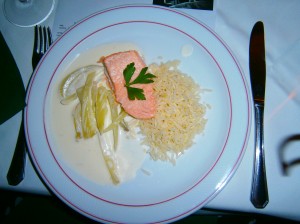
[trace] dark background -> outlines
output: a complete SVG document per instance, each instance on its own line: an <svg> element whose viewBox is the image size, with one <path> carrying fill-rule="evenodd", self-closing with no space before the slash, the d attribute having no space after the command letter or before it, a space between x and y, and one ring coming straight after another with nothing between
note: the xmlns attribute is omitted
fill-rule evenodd
<svg viewBox="0 0 300 224"><path fill-rule="evenodd" d="M0 224L7 224L21 223L36 224L58 223L69 224L94 224L98 223L91 220L81 215L70 208L61 201L55 196L44 196L21 193L10 191L0 190ZM250 213L234 213L226 211L204 210L201 215L191 215L174 223L183 224L196 224L200 223L207 224L268 224L294 224L299 223L293 221Z"/></svg>

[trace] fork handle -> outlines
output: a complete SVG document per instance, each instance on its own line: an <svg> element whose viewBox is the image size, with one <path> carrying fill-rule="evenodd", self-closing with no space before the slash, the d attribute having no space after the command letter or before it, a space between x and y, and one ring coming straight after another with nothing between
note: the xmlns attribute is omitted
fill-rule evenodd
<svg viewBox="0 0 300 224"><path fill-rule="evenodd" d="M10 185L15 186L19 184L24 178L25 174L26 154L26 149L27 147L25 139L24 125L23 118L22 119L18 137L15 149L11 163L7 175L7 180L9 184Z"/></svg>
<svg viewBox="0 0 300 224"><path fill-rule="evenodd" d="M264 148L264 141L263 126L264 106L263 104L255 103L254 107L255 113L255 154L254 169L252 186L251 197L251 201L255 208L263 208L267 205L269 201L267 183L265 163Z"/></svg>

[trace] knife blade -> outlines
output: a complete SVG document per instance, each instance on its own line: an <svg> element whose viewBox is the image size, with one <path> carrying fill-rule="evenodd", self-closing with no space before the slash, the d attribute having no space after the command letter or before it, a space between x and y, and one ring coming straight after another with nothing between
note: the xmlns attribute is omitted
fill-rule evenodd
<svg viewBox="0 0 300 224"><path fill-rule="evenodd" d="M268 204L269 200L267 183L265 162L264 147L264 112L265 96L266 74L265 50L264 31L264 27L263 22L259 21L254 25L252 30L250 38L249 53L249 65L251 85L254 102L255 122L255 150L254 165L251 195L250 199L255 208L264 208Z"/></svg>

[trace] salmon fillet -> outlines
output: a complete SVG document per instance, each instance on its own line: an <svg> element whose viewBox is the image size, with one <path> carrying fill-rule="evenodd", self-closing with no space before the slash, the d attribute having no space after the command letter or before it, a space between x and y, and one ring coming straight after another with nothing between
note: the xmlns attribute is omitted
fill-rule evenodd
<svg viewBox="0 0 300 224"><path fill-rule="evenodd" d="M138 119L146 119L154 117L156 110L156 103L154 95L153 84L135 84L131 86L142 89L143 89L146 100L129 100L127 90L125 86L125 80L123 74L124 69L126 68L128 64L134 62L136 70L131 79L134 80L139 74L142 69L146 66L144 62L140 56L137 51L131 50L133 51L128 51L115 53L105 57L102 59L107 72L108 79L113 88L115 93L116 99L122 106L127 113L134 117Z"/></svg>

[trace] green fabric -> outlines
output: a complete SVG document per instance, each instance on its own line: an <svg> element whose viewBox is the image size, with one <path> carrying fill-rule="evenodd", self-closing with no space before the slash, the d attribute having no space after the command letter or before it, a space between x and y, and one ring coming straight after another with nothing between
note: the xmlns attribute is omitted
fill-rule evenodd
<svg viewBox="0 0 300 224"><path fill-rule="evenodd" d="M0 67L1 69L0 76L0 125L24 108L25 104L25 90L21 76L17 66L11 53L0 31Z"/></svg>

